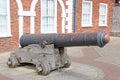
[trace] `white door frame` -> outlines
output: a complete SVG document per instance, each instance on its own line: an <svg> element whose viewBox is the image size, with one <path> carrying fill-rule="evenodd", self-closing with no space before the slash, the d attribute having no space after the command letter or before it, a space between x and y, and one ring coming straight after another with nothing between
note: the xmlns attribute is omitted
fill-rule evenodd
<svg viewBox="0 0 120 80"><path fill-rule="evenodd" d="M57 32L57 1L58 1L61 7L62 11L61 15L62 19L62 24L61 22L62 26L62 33L66 32L65 31L65 19L66 17L65 6L62 0L54 0L56 1L55 4L56 4L55 7L56 7L55 14L56 12L55 17L56 15L55 22L56 20L55 25L55 29L56 31L54 32ZM18 7L19 23L19 38L20 38L22 34L23 36L23 17L24 15L20 12L25 12L23 10L23 6L21 0L16 0ZM30 33L35 33L35 15L36 17L35 7L38 1L38 0L33 0L31 6L30 11L28 12L35 13L31 15L30 22ZM43 0L40 0L41 1ZM21 14L21 15L20 16L20 14ZM41 20L42 22L42 19ZM41 32L42 32L42 31L41 30Z"/></svg>
<svg viewBox="0 0 120 80"><path fill-rule="evenodd" d="M65 33L65 21L66 17L65 6L62 0L58 0L59 3L61 7L62 11L61 15L62 19L62 33Z"/></svg>
<svg viewBox="0 0 120 80"><path fill-rule="evenodd" d="M18 10L19 22L19 39L23 34L23 20L24 16L29 16L30 18L30 33L35 33L35 19L34 21L36 14L35 9L36 3L37 5L38 0L33 0L30 8L30 11L25 11L23 10L23 6L21 0L16 0L18 6Z"/></svg>

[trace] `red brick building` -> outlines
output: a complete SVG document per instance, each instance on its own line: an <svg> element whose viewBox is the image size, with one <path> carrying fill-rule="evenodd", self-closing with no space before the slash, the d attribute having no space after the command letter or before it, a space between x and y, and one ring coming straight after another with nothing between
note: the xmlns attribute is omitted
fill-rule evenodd
<svg viewBox="0 0 120 80"><path fill-rule="evenodd" d="M37 34L44 33L62 33L81 32L93 32L101 30L103 30L107 32L110 32L112 24L112 15L114 0L3 0L1 1L0 2L0 52L4 51L13 50L17 49L19 46L19 39L22 34L29 33L33 33Z"/></svg>

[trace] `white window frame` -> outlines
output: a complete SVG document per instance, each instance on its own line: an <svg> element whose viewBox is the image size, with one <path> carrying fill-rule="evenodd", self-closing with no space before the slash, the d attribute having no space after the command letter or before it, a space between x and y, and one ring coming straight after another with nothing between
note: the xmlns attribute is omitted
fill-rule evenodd
<svg viewBox="0 0 120 80"><path fill-rule="evenodd" d="M10 0L6 0L7 4L6 7L7 5L7 15L6 13L7 19L7 24L6 22L7 26L6 29L7 27L7 33L5 34L1 34L0 32L0 37L11 37L12 36L11 33L11 29L10 25L11 27L10 20Z"/></svg>
<svg viewBox="0 0 120 80"><path fill-rule="evenodd" d="M82 27L92 27L92 1L82 1L82 3L85 2L86 3L90 3L91 4L90 13L90 17L89 15L90 20L90 24L84 24L83 21L84 20L81 21ZM82 19L83 19L83 11L84 7L83 9L83 3L82 6Z"/></svg>
<svg viewBox="0 0 120 80"><path fill-rule="evenodd" d="M55 13L54 14L55 14L55 19L54 20L55 23L54 23L54 29L56 30L53 32L52 33L57 33L57 0L54 0L55 1ZM43 15L42 15L42 12L43 10L42 10L43 8L42 8L42 0L41 0L41 33L49 33L49 32L44 32L42 30L43 27L42 27L42 23L43 21L42 21L42 17ZM51 33L51 32L50 33Z"/></svg>
<svg viewBox="0 0 120 80"><path fill-rule="evenodd" d="M99 26L107 26L107 17L108 9L108 5L105 3L100 3L99 7ZM101 12L100 9L101 11L100 7L102 6L106 6L106 10L105 17L105 24L101 24L100 19L101 14L100 13Z"/></svg>

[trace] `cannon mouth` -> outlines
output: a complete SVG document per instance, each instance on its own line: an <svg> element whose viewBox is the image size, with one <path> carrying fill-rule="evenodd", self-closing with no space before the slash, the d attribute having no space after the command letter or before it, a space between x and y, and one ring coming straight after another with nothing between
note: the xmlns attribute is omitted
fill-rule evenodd
<svg viewBox="0 0 120 80"><path fill-rule="evenodd" d="M97 42L99 47L104 47L108 42L109 44L110 38L109 34L107 34L107 33L100 31L102 32L98 32L97 38Z"/></svg>
<svg viewBox="0 0 120 80"><path fill-rule="evenodd" d="M110 38L109 34L105 34L104 38L105 42L105 43L109 43L110 42Z"/></svg>

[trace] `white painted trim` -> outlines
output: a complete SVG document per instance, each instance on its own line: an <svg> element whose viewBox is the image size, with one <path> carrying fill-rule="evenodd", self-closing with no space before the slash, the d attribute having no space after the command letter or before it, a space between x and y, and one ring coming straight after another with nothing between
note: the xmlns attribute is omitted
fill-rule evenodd
<svg viewBox="0 0 120 80"><path fill-rule="evenodd" d="M72 1L68 1L70 0L66 1L66 5L68 6L72 6L73 1L71 0Z"/></svg>
<svg viewBox="0 0 120 80"><path fill-rule="evenodd" d="M69 15L66 17L66 21L67 23L65 27L67 29L67 33L71 33L72 31L72 26L73 20L72 22L73 9L73 0L67 0L66 3L67 6L66 13L67 14Z"/></svg>
<svg viewBox="0 0 120 80"><path fill-rule="evenodd" d="M66 13L72 13L72 10L68 9L66 9Z"/></svg>
<svg viewBox="0 0 120 80"><path fill-rule="evenodd" d="M16 0L18 7L19 23L19 38L20 38L22 34L23 36L23 16L30 16L30 33L35 33L35 19L34 19L36 15L35 9L36 3L37 5L38 0L33 0L30 8L30 11L23 11L23 6L21 0Z"/></svg>
<svg viewBox="0 0 120 80"><path fill-rule="evenodd" d="M12 35L4 34L0 34L0 38L12 37Z"/></svg>
<svg viewBox="0 0 120 80"><path fill-rule="evenodd" d="M57 33L57 0L55 0L55 20L54 18L55 25L54 23L55 27L54 26L55 29L55 33Z"/></svg>
<svg viewBox="0 0 120 80"><path fill-rule="evenodd" d="M72 17L66 17L66 21L71 22L72 22L72 18L71 20Z"/></svg>
<svg viewBox="0 0 120 80"><path fill-rule="evenodd" d="M55 31L51 33L57 33L57 0L53 0L55 1L55 16L54 23L55 21L54 26ZM42 5L42 0L41 1L41 24L42 24L42 10L43 12L42 8L43 10ZM42 25L41 25L41 33L45 33L47 32L43 32L42 29L43 28ZM48 31L48 33L49 33L49 32Z"/></svg>
<svg viewBox="0 0 120 80"><path fill-rule="evenodd" d="M62 0L58 0L59 3L62 9L62 15L61 13L62 19L62 33L65 33L65 19L66 17L65 8L64 4Z"/></svg>
<svg viewBox="0 0 120 80"><path fill-rule="evenodd" d="M19 39L23 34L23 16L19 16ZM22 14L20 13L19 12L24 10L23 9L23 8L21 0L16 0L18 6L18 14Z"/></svg>
<svg viewBox="0 0 120 80"><path fill-rule="evenodd" d="M83 2L86 2L91 4L91 9L90 10L91 10L91 13L90 13L90 24L84 24L82 23L82 27L92 27L92 6L94 6L92 5L92 1L83 1ZM83 18L83 15L82 15L82 18ZM84 7L82 6L82 7ZM83 5L83 4L82 4ZM83 9L83 8L82 9ZM83 13L82 14L83 14Z"/></svg>
<svg viewBox="0 0 120 80"><path fill-rule="evenodd" d="M65 17L62 17L62 33L65 33Z"/></svg>
<svg viewBox="0 0 120 80"><path fill-rule="evenodd" d="M23 11L23 8L21 0L16 0L18 7L19 10Z"/></svg>
<svg viewBox="0 0 120 80"><path fill-rule="evenodd" d="M23 34L23 16L19 16L19 39Z"/></svg>
<svg viewBox="0 0 120 80"><path fill-rule="evenodd" d="M12 35L11 34L11 25L10 21L11 23L10 18L10 0L7 0L7 21L8 19L7 23L8 31L8 36Z"/></svg>
<svg viewBox="0 0 120 80"><path fill-rule="evenodd" d="M41 27L40 31L41 29L41 33L43 33L42 28L42 21L43 23L42 18L42 9L43 11L42 6L42 0L40 0L41 2L40 1L41 5L41 24L40 29Z"/></svg>
<svg viewBox="0 0 120 80"><path fill-rule="evenodd" d="M33 11L35 10L35 7L38 1L39 0L33 0L31 5L30 10Z"/></svg>
<svg viewBox="0 0 120 80"><path fill-rule="evenodd" d="M36 16L36 15L35 11L18 11L18 15L21 16Z"/></svg>
<svg viewBox="0 0 120 80"><path fill-rule="evenodd" d="M35 8L38 1L39 0L33 0L30 8L31 11L34 12L35 16L31 16L30 19L30 33L33 33L34 35L35 31L35 17L36 15Z"/></svg>
<svg viewBox="0 0 120 80"><path fill-rule="evenodd" d="M30 18L30 33L33 34L35 33L35 18L36 17L32 16Z"/></svg>
<svg viewBox="0 0 120 80"><path fill-rule="evenodd" d="M43 30L42 23L43 22L42 19L42 9L43 11L42 6L42 0L40 0L41 2L40 1L41 5L41 24L40 28L42 29L40 29L42 34L43 33L45 32L41 31Z"/></svg>
<svg viewBox="0 0 120 80"><path fill-rule="evenodd" d="M107 17L108 9L108 5L105 3L100 3L99 8L99 24L100 28L102 26L108 26L107 23ZM102 5L106 6L106 10L105 17L105 24L103 25L104 24L100 24L100 6Z"/></svg>

